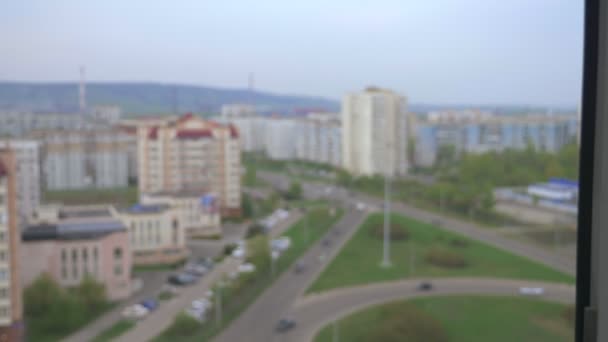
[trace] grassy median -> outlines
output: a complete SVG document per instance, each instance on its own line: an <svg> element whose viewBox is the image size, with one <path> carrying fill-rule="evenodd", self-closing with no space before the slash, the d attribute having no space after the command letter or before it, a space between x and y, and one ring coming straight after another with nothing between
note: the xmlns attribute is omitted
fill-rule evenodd
<svg viewBox="0 0 608 342"><path fill-rule="evenodd" d="M574 278L528 259L445 230L398 214L392 214L391 219L394 238L390 244L392 267L384 268L380 266L383 248L382 232L383 214L371 214L351 239L308 290L308 292L318 292L335 288L418 277L459 277L464 276L509 278L574 283Z"/></svg>
<svg viewBox="0 0 608 342"><path fill-rule="evenodd" d="M136 324L134 321L124 320L120 320L100 333L92 342L108 342L120 336L132 328Z"/></svg>
<svg viewBox="0 0 608 342"><path fill-rule="evenodd" d="M384 340L389 336L395 340L405 340L415 342L440 341L461 342L510 342L515 341L556 342L573 340L573 322L568 318L566 305L525 298L462 296L447 296L445 297L431 297L390 303L368 308L345 317L337 322L337 331L340 341L377 341ZM333 342L334 324L329 324L322 329L315 338L315 342ZM403 322L404 314L415 315L407 322ZM412 329L404 329L404 325L412 324ZM418 320L425 322L411 322Z"/></svg>

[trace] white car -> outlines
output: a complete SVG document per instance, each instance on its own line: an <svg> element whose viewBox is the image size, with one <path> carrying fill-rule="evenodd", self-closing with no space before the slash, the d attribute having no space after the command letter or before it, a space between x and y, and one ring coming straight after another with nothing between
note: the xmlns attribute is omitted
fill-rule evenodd
<svg viewBox="0 0 608 342"><path fill-rule="evenodd" d="M275 239L271 241L271 248L272 250L276 250L280 252L282 252L286 250L290 247L291 243L291 241L289 237L280 237L282 238Z"/></svg>
<svg viewBox="0 0 608 342"><path fill-rule="evenodd" d="M122 317L129 319L134 319L136 320L144 318L149 312L149 310L142 305L140 304L136 304L127 307L121 312Z"/></svg>
<svg viewBox="0 0 608 342"><path fill-rule="evenodd" d="M251 273L255 271L255 265L250 263L247 263L239 265L237 271L240 273Z"/></svg>
<svg viewBox="0 0 608 342"><path fill-rule="evenodd" d="M191 317L199 321L199 322L203 322L205 319L205 312L206 311L193 308L189 308L185 310L185 313Z"/></svg>
<svg viewBox="0 0 608 342"><path fill-rule="evenodd" d="M540 287L520 287L519 292L523 295L542 295L544 292L544 288Z"/></svg>
<svg viewBox="0 0 608 342"><path fill-rule="evenodd" d="M232 254L233 257L240 259L244 258L246 253L244 248L239 247L233 251Z"/></svg>
<svg viewBox="0 0 608 342"><path fill-rule="evenodd" d="M197 310L205 311L211 307L212 306L211 301L206 298L203 298L195 300L191 303L191 307Z"/></svg>
<svg viewBox="0 0 608 342"><path fill-rule="evenodd" d="M364 203L360 202L358 202L356 206L357 210L362 211L364 211L366 209L366 205Z"/></svg>

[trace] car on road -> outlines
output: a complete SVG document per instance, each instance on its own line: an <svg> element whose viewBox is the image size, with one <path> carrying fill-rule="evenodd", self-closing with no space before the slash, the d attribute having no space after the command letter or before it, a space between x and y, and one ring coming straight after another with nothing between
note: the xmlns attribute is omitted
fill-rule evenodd
<svg viewBox="0 0 608 342"><path fill-rule="evenodd" d="M519 292L520 294L525 295L542 295L544 292L544 288L540 287L520 287Z"/></svg>
<svg viewBox="0 0 608 342"><path fill-rule="evenodd" d="M323 246L325 247L329 247L331 244L331 240L329 239L324 239L322 243Z"/></svg>
<svg viewBox="0 0 608 342"><path fill-rule="evenodd" d="M356 209L360 211L364 211L366 209L366 205L364 203L360 202L359 201L356 205Z"/></svg>
<svg viewBox="0 0 608 342"><path fill-rule="evenodd" d="M291 319L285 318L280 320L279 321L276 326L276 331L281 333L286 332L296 327L296 322Z"/></svg>
<svg viewBox="0 0 608 342"><path fill-rule="evenodd" d="M154 299L146 299L139 303L139 304L144 307L150 312L151 312L157 309L159 305L158 301Z"/></svg>
<svg viewBox="0 0 608 342"><path fill-rule="evenodd" d="M429 282L422 282L417 286L417 290L420 291L429 291L433 289L433 285Z"/></svg>
<svg viewBox="0 0 608 342"><path fill-rule="evenodd" d="M296 274L298 274L304 272L306 266L305 265L303 262L299 261L300 262L297 262L294 269Z"/></svg>
<svg viewBox="0 0 608 342"><path fill-rule="evenodd" d="M126 307L121 313L121 316L126 319L130 319L137 320L144 318L149 312L147 308L140 304L137 304Z"/></svg>
<svg viewBox="0 0 608 342"><path fill-rule="evenodd" d="M178 274L174 274L169 276L168 278L168 282L173 285L177 285L181 286L194 284L196 282L196 278L193 276L187 273L180 273Z"/></svg>

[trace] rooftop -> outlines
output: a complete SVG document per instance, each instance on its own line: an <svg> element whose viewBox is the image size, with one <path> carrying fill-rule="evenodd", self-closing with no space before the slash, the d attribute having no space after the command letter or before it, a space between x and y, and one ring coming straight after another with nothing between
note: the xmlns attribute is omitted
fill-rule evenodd
<svg viewBox="0 0 608 342"><path fill-rule="evenodd" d="M122 211L132 214L144 214L157 213L162 212L170 208L171 207L167 204L140 204L138 203Z"/></svg>
<svg viewBox="0 0 608 342"><path fill-rule="evenodd" d="M125 226L118 220L110 218L104 220L94 219L90 221L79 220L75 221L68 221L56 223L42 223L28 226L22 231L22 241L62 240L96 239L108 235L112 233L126 231Z"/></svg>

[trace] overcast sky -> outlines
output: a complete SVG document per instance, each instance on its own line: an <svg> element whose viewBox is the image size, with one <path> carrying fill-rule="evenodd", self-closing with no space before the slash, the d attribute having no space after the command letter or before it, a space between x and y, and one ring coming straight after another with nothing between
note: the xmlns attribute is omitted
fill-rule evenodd
<svg viewBox="0 0 608 342"><path fill-rule="evenodd" d="M196 0L162 1L140 0L67 1L59 0L3 0L0 12L0 80L61 81L78 79L78 65L86 65L88 79L96 81L150 81L226 87L246 87L248 71L255 72L257 89L283 93L325 96L338 99L345 93L371 84L391 88L407 96L411 102L438 104L503 104L578 105L580 93L583 29L583 5L581 0L416 0L301 0L224 0L218 1Z"/></svg>

